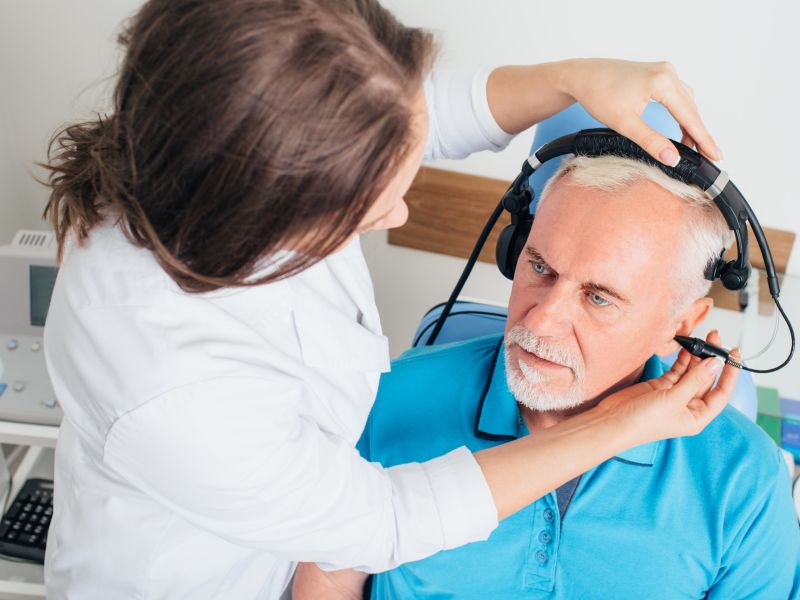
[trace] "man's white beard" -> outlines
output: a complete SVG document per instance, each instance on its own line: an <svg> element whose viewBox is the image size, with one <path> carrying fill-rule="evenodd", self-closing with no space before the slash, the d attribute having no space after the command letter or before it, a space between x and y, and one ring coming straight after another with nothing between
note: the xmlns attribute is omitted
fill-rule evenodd
<svg viewBox="0 0 800 600"><path fill-rule="evenodd" d="M522 326L517 325L506 334L504 354L508 387L518 402L531 410L540 411L551 411L564 410L576 407L585 401L583 385L585 375L582 363L579 359L537 336ZM571 369L573 373L573 381L569 389L564 392L553 392L547 373L537 369L520 360L515 364L509 353L509 346L516 344L526 351L546 360L563 365Z"/></svg>

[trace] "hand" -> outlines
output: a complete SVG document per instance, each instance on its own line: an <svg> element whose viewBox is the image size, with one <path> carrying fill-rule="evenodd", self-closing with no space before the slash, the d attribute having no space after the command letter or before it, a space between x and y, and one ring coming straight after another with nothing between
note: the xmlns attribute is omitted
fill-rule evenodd
<svg viewBox="0 0 800 600"><path fill-rule="evenodd" d="M618 413L635 427L634 435L643 443L661 439L694 435L702 431L724 408L732 396L738 375L739 369L726 364L716 384L714 380L722 365L721 360L716 358L700 360L682 349L672 368L659 378L636 384L605 398L597 407ZM717 331L711 331L707 337L709 343L720 346L721 342ZM738 362L738 350L733 350L730 356Z"/></svg>
<svg viewBox="0 0 800 600"><path fill-rule="evenodd" d="M347 569L336 571L326 572L313 563L300 563L296 571L293 584L292 595L293 600L361 600L363 596L363 590L367 575L358 571Z"/></svg>
<svg viewBox="0 0 800 600"><path fill-rule="evenodd" d="M649 63L607 59L578 59L561 62L561 78L564 91L581 104L595 118L635 142L655 158L670 166L677 164L678 158L677 150L668 139L648 126L640 117L651 98L666 107L679 123L682 131L682 143L692 147L696 145L699 151L711 160L721 160L722 154L703 124L694 100L692 89L679 78L673 66L666 62Z"/></svg>

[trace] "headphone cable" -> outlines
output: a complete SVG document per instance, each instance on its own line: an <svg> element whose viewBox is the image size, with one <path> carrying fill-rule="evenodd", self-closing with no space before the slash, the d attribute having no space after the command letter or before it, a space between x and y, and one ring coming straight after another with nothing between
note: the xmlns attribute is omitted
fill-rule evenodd
<svg viewBox="0 0 800 600"><path fill-rule="evenodd" d="M748 367L741 363L735 361L729 358L725 361L730 365L753 373L762 373L762 374L774 372L779 370L786 366L793 357L795 350L796 342L794 330L776 294L773 298L777 308L786 323L789 330L791 345L789 353L786 359L779 365L775 367L767 369L757 369Z"/></svg>
<svg viewBox="0 0 800 600"><path fill-rule="evenodd" d="M473 268L491 232L504 210L504 204L502 199L492 213L486 223L476 243L460 276L436 322L435 326L425 345L433 345L438 336Z"/></svg>
<svg viewBox="0 0 800 600"><path fill-rule="evenodd" d="M774 314L772 333L769 342L758 352L752 355L741 359L742 362L749 362L765 354L772 346L777 336L780 323L780 313L776 310ZM742 347L744 338L743 336L745 328L743 326L739 341L739 346Z"/></svg>

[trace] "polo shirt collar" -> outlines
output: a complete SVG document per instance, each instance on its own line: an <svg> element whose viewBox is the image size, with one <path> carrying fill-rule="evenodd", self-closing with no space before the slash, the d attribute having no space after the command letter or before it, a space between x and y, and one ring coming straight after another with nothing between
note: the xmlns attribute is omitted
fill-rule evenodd
<svg viewBox="0 0 800 600"><path fill-rule="evenodd" d="M495 351L493 367L487 375L488 379L479 402L475 427L475 435L484 439L497 440L510 440L518 438L528 433L525 423L520 417L520 407L507 386L502 336ZM656 441L631 448L617 455L613 458L623 463L653 466L660 443ZM641 382L656 378L664 374L664 367L659 357L653 355L645 364Z"/></svg>

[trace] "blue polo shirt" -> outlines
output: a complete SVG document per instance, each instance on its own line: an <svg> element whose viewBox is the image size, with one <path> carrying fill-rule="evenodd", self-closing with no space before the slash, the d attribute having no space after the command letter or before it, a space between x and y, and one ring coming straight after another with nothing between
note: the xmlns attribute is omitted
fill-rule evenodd
<svg viewBox="0 0 800 600"><path fill-rule="evenodd" d="M582 600L735 599L781 600L797 598L800 587L800 533L791 498L789 477L777 446L756 426L730 406L699 435L646 444L624 452L584 474L575 484L556 490L501 522L487 541L468 544L373 577L372 599L502 599L533 598ZM501 336L494 335L456 344L413 350L394 362L391 372L382 377L378 397L358 446L365 458L388 466L434 458L462 445L475 452L528 434L517 404L506 385ZM660 376L665 368L656 356L646 363L643 380Z"/></svg>

